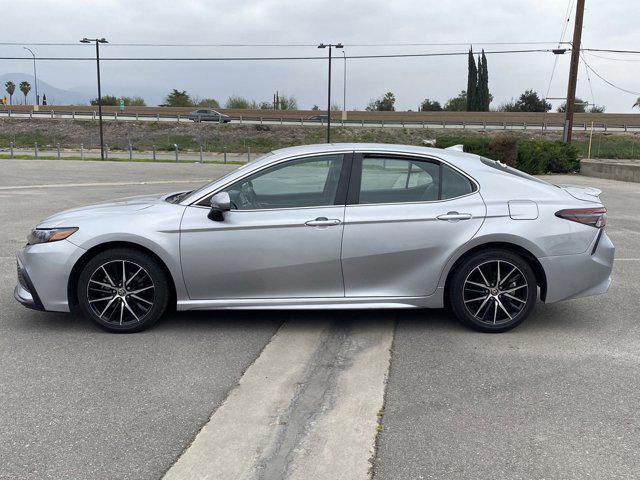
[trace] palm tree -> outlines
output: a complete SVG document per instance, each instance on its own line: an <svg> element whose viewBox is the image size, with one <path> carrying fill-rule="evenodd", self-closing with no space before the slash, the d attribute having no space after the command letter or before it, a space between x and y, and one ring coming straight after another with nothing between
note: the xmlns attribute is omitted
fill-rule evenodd
<svg viewBox="0 0 640 480"><path fill-rule="evenodd" d="M29 94L31 87L30 83L26 81L22 81L19 86L20 91L23 93L25 99L24 101L25 106L26 104L26 99L28 94Z"/></svg>
<svg viewBox="0 0 640 480"><path fill-rule="evenodd" d="M638 97L637 100L632 107L633 108L635 108L636 107L640 109L640 97Z"/></svg>
<svg viewBox="0 0 640 480"><path fill-rule="evenodd" d="M10 106L12 103L12 97L15 91L15 84L11 81L7 81L5 84L6 91L9 95L10 99Z"/></svg>

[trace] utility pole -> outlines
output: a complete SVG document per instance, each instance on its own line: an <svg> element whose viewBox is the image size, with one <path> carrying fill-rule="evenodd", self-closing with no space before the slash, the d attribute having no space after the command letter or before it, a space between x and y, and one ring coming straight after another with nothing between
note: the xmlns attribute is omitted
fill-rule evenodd
<svg viewBox="0 0 640 480"><path fill-rule="evenodd" d="M89 39L85 37L79 42L82 43L89 44L95 42L96 50L97 72L98 103L99 115L99 128L100 138L101 156L101 160L105 160L105 153L103 133L102 103L101 92L100 64L99 49L99 43L108 43L106 39L104 38Z"/></svg>
<svg viewBox="0 0 640 480"><path fill-rule="evenodd" d="M331 75L332 53L332 47L342 49L343 47L342 43L332 44L324 44L322 43L318 45L318 48L323 49L328 47L329 50L328 55L328 87L327 110L327 143L330 143L330 139L331 117Z"/></svg>
<svg viewBox="0 0 640 480"><path fill-rule="evenodd" d="M572 45L570 69L568 86L566 104L565 123L563 137L564 142L570 143L572 139L573 122L575 106L575 98L579 66L581 42L585 4L585 0L577 0L576 12L574 26L574 32Z"/></svg>

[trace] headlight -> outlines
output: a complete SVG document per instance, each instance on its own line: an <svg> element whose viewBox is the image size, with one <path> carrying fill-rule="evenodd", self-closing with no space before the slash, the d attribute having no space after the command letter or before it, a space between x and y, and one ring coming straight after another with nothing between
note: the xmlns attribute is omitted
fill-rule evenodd
<svg viewBox="0 0 640 480"><path fill-rule="evenodd" d="M62 227L64 228L42 229L34 228L27 237L27 241L28 245L32 245L42 243L53 242L66 239L67 238L79 229L76 227Z"/></svg>

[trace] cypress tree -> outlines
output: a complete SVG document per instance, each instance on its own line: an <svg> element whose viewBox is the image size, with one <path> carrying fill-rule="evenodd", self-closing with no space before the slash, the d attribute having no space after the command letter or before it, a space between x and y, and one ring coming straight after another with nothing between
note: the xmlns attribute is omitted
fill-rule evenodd
<svg viewBox="0 0 640 480"><path fill-rule="evenodd" d="M476 111L477 99L478 77L478 72L475 61L472 48L470 48L468 58L468 73L467 96L467 111Z"/></svg>
<svg viewBox="0 0 640 480"><path fill-rule="evenodd" d="M487 59L483 49L481 59L479 60L478 87L478 111L489 111L490 103L490 95L488 83L488 72Z"/></svg>

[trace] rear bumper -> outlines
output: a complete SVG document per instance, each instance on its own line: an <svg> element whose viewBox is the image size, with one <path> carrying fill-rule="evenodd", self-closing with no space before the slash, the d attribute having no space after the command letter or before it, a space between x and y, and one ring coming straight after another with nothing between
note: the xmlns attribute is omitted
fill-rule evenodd
<svg viewBox="0 0 640 480"><path fill-rule="evenodd" d="M604 230L601 235L596 237L585 253L574 255L564 255L538 258L546 274L547 285L545 303L551 303L568 299L602 294L608 291L611 281L611 272L613 267L615 248Z"/></svg>

